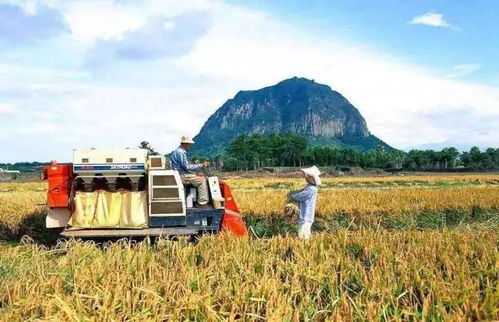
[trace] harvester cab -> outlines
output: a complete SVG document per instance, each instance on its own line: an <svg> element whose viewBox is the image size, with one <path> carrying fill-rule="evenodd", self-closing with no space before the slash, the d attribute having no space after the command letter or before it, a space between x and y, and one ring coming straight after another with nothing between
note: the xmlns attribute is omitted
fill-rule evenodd
<svg viewBox="0 0 499 322"><path fill-rule="evenodd" d="M128 237L197 235L205 233L217 233L221 231L229 231L238 236L247 235L247 230L229 186L214 176L207 177L210 197L209 207L195 208L197 193L196 187L184 186L178 171L167 169L166 157L162 156L148 155L147 150L141 149L74 149L73 154L73 163L67 164L52 163L44 169L43 177L48 180L46 228L63 228L61 235L68 237Z"/></svg>

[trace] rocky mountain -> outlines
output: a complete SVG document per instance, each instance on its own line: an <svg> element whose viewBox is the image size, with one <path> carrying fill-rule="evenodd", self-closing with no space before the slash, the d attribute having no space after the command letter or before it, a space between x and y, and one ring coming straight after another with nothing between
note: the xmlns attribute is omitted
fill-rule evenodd
<svg viewBox="0 0 499 322"><path fill-rule="evenodd" d="M237 136L255 134L268 135L278 133L291 133L308 138L311 145L318 145L340 147L352 147L362 151L370 150L380 144L391 149L388 145L370 133L364 119L357 109L343 96L326 85L316 83L310 79L293 77L275 85L257 90L241 91L232 99L230 99L217 110L206 122L199 133L194 139L196 143L191 150L191 154L208 156L223 153L224 148Z"/></svg>

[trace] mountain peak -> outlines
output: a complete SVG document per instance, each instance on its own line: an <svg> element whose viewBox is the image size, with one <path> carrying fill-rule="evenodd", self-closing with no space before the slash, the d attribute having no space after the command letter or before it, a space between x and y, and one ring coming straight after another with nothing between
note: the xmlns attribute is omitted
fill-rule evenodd
<svg viewBox="0 0 499 322"><path fill-rule="evenodd" d="M296 87L309 88L313 88L325 90L331 90L331 88L327 85L316 83L315 80L308 79L303 77L295 77L297 76L284 80L280 82L275 85L277 87Z"/></svg>
<svg viewBox="0 0 499 322"><path fill-rule="evenodd" d="M308 85L315 86L313 85L326 86L328 87L329 86L316 83L315 80L311 79L313 80L307 78L294 76L295 77L293 77L283 80L276 84L278 86L282 85L295 84L304 85Z"/></svg>
<svg viewBox="0 0 499 322"><path fill-rule="evenodd" d="M234 98L235 99L239 98L242 96L257 92L264 91L274 90L275 89L283 91L304 90L318 90L331 91L331 88L327 85L316 83L315 80L307 79L308 78L294 76L294 77L287 79L281 81L274 85L265 87L257 90L249 90L239 91Z"/></svg>
<svg viewBox="0 0 499 322"><path fill-rule="evenodd" d="M195 138L197 143L193 148L192 154L210 155L223 152L224 148L234 139L238 136L256 134L267 135L279 133L294 133L308 138L311 144L344 147L352 147L362 150L369 150L379 144L386 144L370 134L365 121L358 110L339 93L333 90L327 85L317 83L313 80L300 77L292 77L274 85L256 90L238 92L234 98L229 100L218 109L208 120Z"/></svg>

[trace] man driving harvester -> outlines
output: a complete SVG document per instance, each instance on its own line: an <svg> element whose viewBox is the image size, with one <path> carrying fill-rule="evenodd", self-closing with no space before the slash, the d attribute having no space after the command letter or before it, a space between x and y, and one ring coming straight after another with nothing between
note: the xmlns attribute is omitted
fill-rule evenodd
<svg viewBox="0 0 499 322"><path fill-rule="evenodd" d="M198 207L202 208L206 206L209 200L207 183L207 179L203 176L196 175L196 173L205 168L209 167L209 162L205 162L201 164L195 164L189 163L187 156L187 152L195 142L189 136L182 136L180 145L177 149L173 151L170 157L172 166L173 169L179 172L183 183L194 186L198 189L198 197L197 201Z"/></svg>

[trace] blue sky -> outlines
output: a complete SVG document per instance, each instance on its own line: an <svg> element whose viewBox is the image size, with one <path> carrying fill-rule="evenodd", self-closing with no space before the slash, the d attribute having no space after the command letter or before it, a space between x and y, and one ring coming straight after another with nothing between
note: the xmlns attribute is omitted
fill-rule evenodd
<svg viewBox="0 0 499 322"><path fill-rule="evenodd" d="M72 149L78 147L128 147L146 139L165 154L173 149L181 135L195 135L206 120L216 109L240 90L261 88L293 76L307 77L329 85L344 95L362 112L372 133L398 148L455 146L498 146L499 125L499 2L491 0L475 1L346 1L193 0L189 1L155 0L24 1L20 0L0 0L0 161L59 160L70 161Z"/></svg>
<svg viewBox="0 0 499 322"><path fill-rule="evenodd" d="M478 70L466 75L467 79L474 80L495 85L499 84L499 20L499 2L494 0L472 1L440 0L407 1L391 0L379 0L373 1L363 0L322 0L300 1L296 0L282 1L254 0L256 1L231 1L235 3L249 5L255 9L268 11L284 20L292 21L301 27L317 33L330 34L353 41L365 44L401 57L415 63L424 65L444 72L456 66L465 64L481 66ZM449 26L436 28L432 26L421 24L417 25L408 23L414 18L429 13L441 14Z"/></svg>

